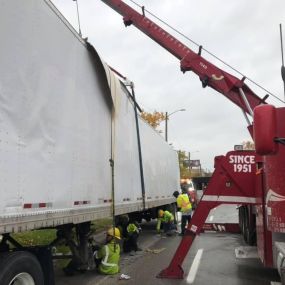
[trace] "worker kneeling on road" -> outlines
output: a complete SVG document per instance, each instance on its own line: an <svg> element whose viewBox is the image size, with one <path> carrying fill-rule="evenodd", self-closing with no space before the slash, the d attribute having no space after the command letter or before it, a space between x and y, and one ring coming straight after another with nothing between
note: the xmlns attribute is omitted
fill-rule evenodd
<svg viewBox="0 0 285 285"><path fill-rule="evenodd" d="M163 227L163 231L168 235L172 235L174 230L176 230L176 226L174 223L174 216L168 211L160 209L158 212L157 227L157 232L160 233L161 231L161 226Z"/></svg>
<svg viewBox="0 0 285 285"><path fill-rule="evenodd" d="M118 226L119 230L120 228L121 235L123 238L123 248L124 252L129 253L131 254L129 255L134 255L136 251L141 251L141 250L138 246L138 241L139 233L141 232L141 228L138 223L134 220L129 218L128 215L123 215L119 217Z"/></svg>
<svg viewBox="0 0 285 285"><path fill-rule="evenodd" d="M177 191L174 192L173 195L176 199L178 211L179 211L182 213L181 224L181 231L180 235L184 235L187 223L189 224L191 220L192 208L191 201L190 203L189 197L187 193L187 190L182 190L182 192L181 194Z"/></svg>
<svg viewBox="0 0 285 285"><path fill-rule="evenodd" d="M119 229L112 227L114 228L110 228L107 232L106 240L106 244L99 249L98 251L94 252L95 261L97 266L100 273L110 275L115 274L119 272L120 248L120 246L118 243L121 238Z"/></svg>

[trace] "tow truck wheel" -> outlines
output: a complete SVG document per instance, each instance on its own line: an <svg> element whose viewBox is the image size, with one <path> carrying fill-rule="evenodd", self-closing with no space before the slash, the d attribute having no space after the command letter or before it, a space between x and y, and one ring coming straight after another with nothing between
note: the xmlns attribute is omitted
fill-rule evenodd
<svg viewBox="0 0 285 285"><path fill-rule="evenodd" d="M0 255L0 284L3 285L44 285L44 279L41 267L38 261L35 256L28 252L20 251L15 252L7 253Z"/></svg>
<svg viewBox="0 0 285 285"><path fill-rule="evenodd" d="M244 235L245 225L245 221L244 206L240 206L239 209L239 225L242 235Z"/></svg>
<svg viewBox="0 0 285 285"><path fill-rule="evenodd" d="M256 241L256 236L255 223L252 225L250 222L250 217L248 209L245 209L245 225L244 238L247 244L251 246L255 245Z"/></svg>
<svg viewBox="0 0 285 285"><path fill-rule="evenodd" d="M248 213L247 209L245 209L244 214L243 230L243 235L244 239L247 244L249 243L249 238L250 234L249 230L250 232L249 225L249 220Z"/></svg>

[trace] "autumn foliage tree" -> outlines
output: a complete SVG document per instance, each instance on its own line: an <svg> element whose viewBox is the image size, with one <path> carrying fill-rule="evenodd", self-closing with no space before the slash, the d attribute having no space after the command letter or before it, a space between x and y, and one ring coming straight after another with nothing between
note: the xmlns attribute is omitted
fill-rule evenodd
<svg viewBox="0 0 285 285"><path fill-rule="evenodd" d="M189 166L188 167L185 163L185 161L189 159L188 154L186 151L179 150L178 153L179 164L180 170L180 178L190 178L191 174Z"/></svg>
<svg viewBox="0 0 285 285"><path fill-rule="evenodd" d="M144 111L142 112L141 113L141 117L154 128L156 129L160 124L160 123L166 119L165 113L156 111L152 112L154 113L149 113Z"/></svg>

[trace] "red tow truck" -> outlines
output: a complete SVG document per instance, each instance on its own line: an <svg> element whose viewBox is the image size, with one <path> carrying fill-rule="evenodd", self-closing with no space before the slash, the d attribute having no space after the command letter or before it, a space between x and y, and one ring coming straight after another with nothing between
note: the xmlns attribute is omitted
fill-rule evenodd
<svg viewBox="0 0 285 285"><path fill-rule="evenodd" d="M222 94L239 107L243 112L248 124L248 129L255 143L256 151L232 151L223 156L215 157L215 171L204 193L189 225L187 233L182 240L168 267L160 272L159 277L166 278L183 278L184 273L182 266L183 261L195 238L202 230L210 209L221 204L239 204L239 224L245 240L250 244L257 243L258 254L265 267L277 267L281 277L282 284L285 284L285 159L285 131L285 108L279 108L266 104L267 95L260 99L245 83L246 78L240 79L222 70L206 60L201 56L203 49L201 45L197 53L193 51L147 17L144 6L139 12L120 0L101 0L106 4L123 16L125 26L133 25L176 57L180 62L181 72L192 71L198 75L203 87L210 87ZM252 123L249 116L253 117Z"/></svg>

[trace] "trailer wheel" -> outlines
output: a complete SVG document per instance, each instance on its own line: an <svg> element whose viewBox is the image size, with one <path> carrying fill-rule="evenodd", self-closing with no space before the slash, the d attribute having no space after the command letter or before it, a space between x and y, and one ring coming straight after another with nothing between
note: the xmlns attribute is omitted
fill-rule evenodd
<svg viewBox="0 0 285 285"><path fill-rule="evenodd" d="M6 253L0 256L0 284L3 285L44 285L44 279L42 271L40 264L35 256L28 252L20 251L15 251L17 252Z"/></svg>

